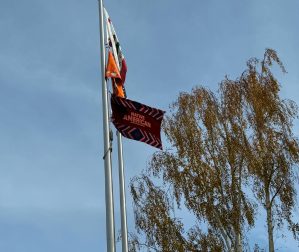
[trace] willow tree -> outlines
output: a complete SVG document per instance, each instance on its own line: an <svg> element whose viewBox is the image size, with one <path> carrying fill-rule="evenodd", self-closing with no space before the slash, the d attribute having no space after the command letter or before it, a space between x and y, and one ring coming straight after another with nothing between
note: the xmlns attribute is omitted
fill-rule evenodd
<svg viewBox="0 0 299 252"><path fill-rule="evenodd" d="M253 190L257 199L266 210L267 216L267 224L269 244L269 251L274 252L273 232L274 228L281 229L285 220L288 224L288 228L293 232L295 239L298 234L298 224L293 223L291 217L296 205L296 197L295 182L298 181L297 166L299 162L299 150L298 139L294 136L292 131L293 121L298 115L298 108L295 102L288 99L280 99L279 94L281 86L275 78L270 70L270 66L275 62L279 65L283 73L286 73L285 69L274 50L266 49L263 60L253 59L247 62L248 68L242 75L240 79L248 123L252 131L248 151L247 161L249 170L254 180L254 185Z"/></svg>
<svg viewBox="0 0 299 252"><path fill-rule="evenodd" d="M173 147L173 151L158 152L153 157L148 168L147 175L143 174L139 179L134 179L131 187L135 206L135 216L137 229L143 231L147 234L153 231L157 232L160 228L152 226L152 218L157 219L160 206L150 204L144 192L145 187L135 183L134 181L142 180L150 191L146 182L151 174L155 177L162 175L164 183L169 183L174 190L174 196L179 207L182 196L184 196L184 203L188 210L194 213L199 223L207 220L209 227L211 240L210 244L225 244L226 251L242 251L242 241L244 237L244 228L253 226L254 222L255 206L244 193L243 188L248 181L248 174L245 163L247 141L245 132L247 126L243 113L243 102L240 98L240 89L238 83L226 78L220 85L218 98L210 89L202 87L195 87L191 94L180 93L179 98L171 105L171 116L166 116L163 127L165 135ZM191 235L185 245L191 247ZM193 234L199 229L194 229L189 232ZM172 251L167 249L161 246L162 251ZM141 222L140 216L144 217Z"/></svg>
<svg viewBox="0 0 299 252"><path fill-rule="evenodd" d="M193 88L191 94L181 92L178 99L170 105L170 115L166 116L163 125L163 132L173 148L153 154L146 170L138 177L133 178L131 182L136 227L138 232L146 235L145 244L149 251L217 251L241 252L246 250L246 233L254 224L257 206L245 193L244 188L252 188L255 196L266 208L270 251L274 250L273 239L273 227L275 223L280 227L282 219L286 219L295 236L298 227L291 220L291 215L295 202L296 193L294 183L296 178L294 166L298 161L298 142L292 133L292 120L298 112L294 102L280 99L278 94L280 86L271 73L269 67L274 59L284 69L277 56L275 51L266 49L265 58L261 62L261 73L257 72L258 60L253 58L247 62L248 69L236 80L231 80L227 77L220 83L217 95L205 87L198 86ZM196 217L198 225L185 233L182 220L171 216L171 200L173 196L179 209L182 204ZM164 182L159 186L155 185L156 178L161 178ZM206 231L200 228L202 222L208 223Z"/></svg>

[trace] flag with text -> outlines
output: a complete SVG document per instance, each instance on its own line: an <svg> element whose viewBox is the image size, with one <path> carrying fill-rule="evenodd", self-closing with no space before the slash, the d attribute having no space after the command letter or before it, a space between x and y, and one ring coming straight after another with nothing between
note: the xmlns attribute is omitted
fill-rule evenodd
<svg viewBox="0 0 299 252"><path fill-rule="evenodd" d="M158 148L162 150L162 145L160 132L161 128L161 122L163 118L165 111L150 107L134 101L119 97L112 93L111 98L111 107L113 112L112 117L112 122L116 128L124 137L138 141L144 142L154 147Z"/></svg>

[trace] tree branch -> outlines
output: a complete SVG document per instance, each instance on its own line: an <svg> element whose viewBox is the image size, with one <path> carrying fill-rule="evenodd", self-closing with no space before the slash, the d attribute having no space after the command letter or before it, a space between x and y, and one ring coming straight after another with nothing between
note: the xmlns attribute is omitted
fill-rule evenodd
<svg viewBox="0 0 299 252"><path fill-rule="evenodd" d="M270 202L270 207L272 207L272 204L275 197L276 197L280 190L285 181L285 179L284 179L281 184L272 198Z"/></svg>

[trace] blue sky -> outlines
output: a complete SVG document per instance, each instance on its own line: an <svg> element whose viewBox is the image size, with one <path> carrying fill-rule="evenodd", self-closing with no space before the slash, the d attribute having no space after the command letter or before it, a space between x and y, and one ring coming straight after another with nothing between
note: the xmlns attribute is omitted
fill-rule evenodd
<svg viewBox="0 0 299 252"><path fill-rule="evenodd" d="M60 0L45 1L35 0L0 0L0 250L6 252L59 251L106 251L103 145L98 1ZM233 79L239 76L246 67L246 60L252 57L262 58L265 48L269 47L276 50L288 73L284 76L275 65L273 70L282 86L281 97L293 99L299 104L299 64L298 1L284 0L208 0L108 0L104 2L116 30L128 67L126 86L128 98L168 111L168 105L177 98L180 91L190 92L194 85L209 86L213 91L217 91L217 85L227 73ZM126 183L145 168L147 158L157 150L141 142L123 139ZM264 210L260 210L256 226L249 235L251 244L258 243L262 247L267 247ZM112 155L114 187L116 231L120 229L119 200L116 141ZM296 252L299 246L286 231L287 238L275 241L279 251ZM127 189L128 222L129 230L134 232L134 222L130 196ZM298 119L294 125L294 134L299 135ZM190 216L185 220L188 227L192 225L194 220ZM164 147L168 146L163 135ZM297 212L294 218L299 221Z"/></svg>

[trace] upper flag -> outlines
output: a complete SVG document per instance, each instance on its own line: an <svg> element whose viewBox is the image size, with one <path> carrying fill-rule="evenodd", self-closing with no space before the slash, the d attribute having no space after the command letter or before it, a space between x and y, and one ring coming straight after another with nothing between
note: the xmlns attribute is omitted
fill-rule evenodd
<svg viewBox="0 0 299 252"><path fill-rule="evenodd" d="M113 113L112 116L112 122L116 128L124 137L135 140L139 141L144 142L154 147L158 148L162 150L162 145L160 132L161 128L161 122L163 118L165 111L150 107L134 101L119 97L112 93L111 98L111 105Z"/></svg>
<svg viewBox="0 0 299 252"><path fill-rule="evenodd" d="M125 82L127 70L127 65L122 52L119 41L112 23L107 12L105 8L104 7L104 11L105 13L107 26L108 26L112 34L113 37L113 41L110 37L109 40L109 44L112 48L112 42L116 43L115 44L114 46L115 46L119 64L119 68L122 82L122 85L123 87Z"/></svg>
<svg viewBox="0 0 299 252"><path fill-rule="evenodd" d="M106 77L117 78L121 79L121 77L118 69L114 60L110 49L109 50L108 60L107 65L105 77L106 75Z"/></svg>
<svg viewBox="0 0 299 252"><path fill-rule="evenodd" d="M125 98L124 91L123 93L123 88L121 82L121 78L120 74L113 57L111 52L109 48L109 52L107 65L105 77L111 77L111 79L113 91L114 94L123 98Z"/></svg>

